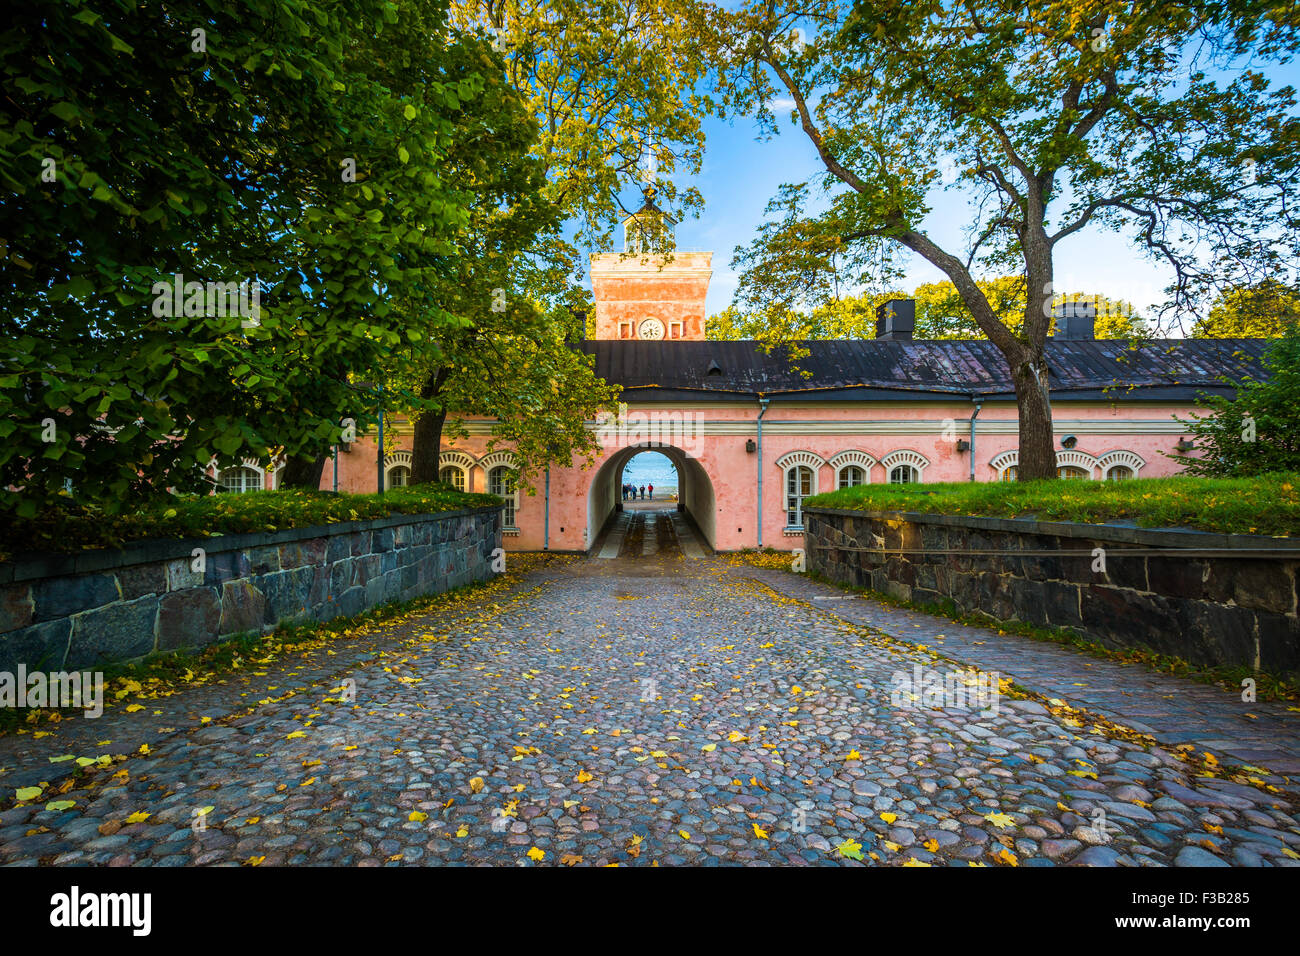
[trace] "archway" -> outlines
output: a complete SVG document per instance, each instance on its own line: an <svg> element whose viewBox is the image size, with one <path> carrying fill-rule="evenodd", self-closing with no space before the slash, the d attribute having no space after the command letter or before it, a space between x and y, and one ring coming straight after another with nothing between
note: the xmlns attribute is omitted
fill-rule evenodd
<svg viewBox="0 0 1300 956"><path fill-rule="evenodd" d="M625 510L632 509L670 510L676 508L679 502L680 481L676 472L676 467L668 457L658 450L644 449L625 461L619 475L615 477L615 483L621 489L623 484L627 483L638 492L631 500L623 502ZM643 489L646 497L639 497Z"/></svg>
<svg viewBox="0 0 1300 956"><path fill-rule="evenodd" d="M621 489L624 470L632 458L644 452L653 451L665 456L676 471L678 503L700 531L709 547L713 549L715 540L716 500L713 485L701 463L678 447L656 444L641 444L619 449L602 464L592 479L588 491L588 548L592 546L621 503ZM672 503L664 502L666 508L672 507Z"/></svg>

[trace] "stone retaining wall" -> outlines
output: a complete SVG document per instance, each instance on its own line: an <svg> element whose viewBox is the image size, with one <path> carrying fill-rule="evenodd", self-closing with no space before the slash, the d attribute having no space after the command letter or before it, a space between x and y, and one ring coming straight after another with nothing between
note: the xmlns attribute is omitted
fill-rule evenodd
<svg viewBox="0 0 1300 956"><path fill-rule="evenodd" d="M139 658L154 652L200 647L239 633L271 631L280 622L351 615L392 600L407 600L491 577L494 550L501 545L501 509L488 507L428 515L400 515L267 533L227 535L200 539L131 541L121 549L67 554L19 556L0 565L0 671L14 671L21 662L30 670L77 670ZM196 570L195 548L203 549L202 570Z"/></svg>
<svg viewBox="0 0 1300 956"><path fill-rule="evenodd" d="M1202 665L1241 665L1282 675L1300 674L1300 621L1297 617L1297 570L1300 566L1300 541L1247 535L1226 535L1189 531L913 513L886 513L809 508L805 510L807 566L830 579L922 603L950 600L964 612L981 611L995 618L1074 629L1114 648L1142 647ZM1160 550L1174 548L1227 552L1220 556L1163 555L1125 556L1124 549ZM1264 549L1296 553L1268 558L1233 556L1232 551ZM1105 550L1105 573L1093 572L1095 548ZM1079 555L1031 555L1027 551L1077 551ZM995 552L987 555L939 554L944 550ZM928 553L888 554L890 550Z"/></svg>

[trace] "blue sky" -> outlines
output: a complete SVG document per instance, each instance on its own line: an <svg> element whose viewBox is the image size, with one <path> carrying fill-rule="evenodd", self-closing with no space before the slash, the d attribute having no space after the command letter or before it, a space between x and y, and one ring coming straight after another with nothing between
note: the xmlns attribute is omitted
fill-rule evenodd
<svg viewBox="0 0 1300 956"><path fill-rule="evenodd" d="M679 249L713 251L713 275L706 304L710 316L729 305L738 282L730 264L735 247L751 241L764 217L764 207L782 183L812 180L822 168L813 148L797 126L789 125L789 109L775 111L786 118L780 135L765 142L756 142L757 129L751 118L738 117L729 123L710 118L704 123L708 146L700 175L678 178L678 186L696 185L706 204L700 218L688 218L677 226L676 236ZM1171 277L1168 269L1142 255L1127 235L1090 226L1063 241L1056 251L1057 290L1095 292L1130 301L1142 311L1164 301L1163 290ZM963 248L961 233L966 211L965 199L956 190L932 195L932 212L923 226L940 245L955 252ZM904 288L946 279L939 271L917 256L908 258ZM1300 85L1300 68L1294 66L1266 71L1275 85Z"/></svg>

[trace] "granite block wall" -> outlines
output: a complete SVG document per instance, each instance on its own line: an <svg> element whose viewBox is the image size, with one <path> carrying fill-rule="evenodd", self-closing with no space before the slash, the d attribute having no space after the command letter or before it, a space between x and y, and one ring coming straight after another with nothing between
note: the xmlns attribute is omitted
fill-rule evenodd
<svg viewBox="0 0 1300 956"><path fill-rule="evenodd" d="M1300 675L1300 620L1297 616L1297 571L1300 567L1300 541L1256 536L1039 521L909 513L882 513L809 508L805 511L807 567L833 580L926 604L949 599L963 612L982 612L1000 620L1070 628L1114 648L1145 648L1203 665L1243 666L1280 675ZM1094 571L1097 548L1104 550L1105 571Z"/></svg>
<svg viewBox="0 0 1300 956"><path fill-rule="evenodd" d="M401 515L270 533L232 535L189 540L154 540L128 543L123 549L52 555L22 555L0 564L0 671L14 671L20 662L30 670L74 670L140 658L152 653L197 648L240 633L269 631L281 622L350 616L383 603L437 593L493 576L493 551L501 546L501 509L491 507L428 515Z"/></svg>

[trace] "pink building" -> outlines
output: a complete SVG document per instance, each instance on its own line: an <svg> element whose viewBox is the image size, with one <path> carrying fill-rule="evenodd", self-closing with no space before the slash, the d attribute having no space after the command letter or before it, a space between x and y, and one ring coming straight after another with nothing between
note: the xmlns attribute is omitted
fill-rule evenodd
<svg viewBox="0 0 1300 956"><path fill-rule="evenodd" d="M603 378L622 387L620 416L591 423L605 450L591 469L557 462L528 494L513 490L509 451L486 452L492 421L469 421L469 439L442 448L442 479L471 491L488 491L508 496L506 548L587 552L620 506L623 468L634 455L649 448L665 453L677 469L681 504L711 547L723 551L762 546L786 549L801 545L802 501L812 494L859 483L997 481L1014 477L1017 462L1017 412L1009 371L998 350L986 341L913 341L912 302L896 302L879 318L876 340L804 342L810 354L793 365L779 352L768 356L751 341L706 342L704 313L711 253L677 253L670 259L639 254L594 256L591 265L596 308L596 339L582 343ZM1062 476L1096 480L1169 475L1179 471L1179 448L1196 394L1230 392L1220 379L1257 370L1266 340L1166 340L1133 349L1124 341L1094 341L1091 315L1076 315L1058 322L1058 336L1049 343L1058 467ZM372 493L378 477L373 433L338 456L338 489ZM403 484L409 475L410 451L400 449L385 459L386 485ZM274 477L248 466L230 479L274 488ZM410 448L409 423L389 422L403 448ZM630 217L627 249L640 249ZM322 488L334 487L333 470L327 462Z"/></svg>

